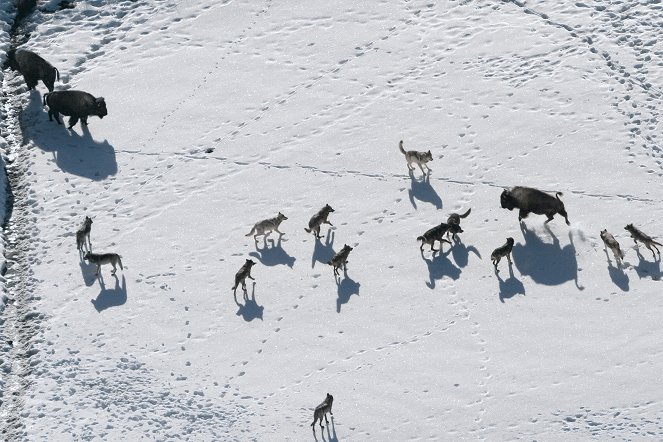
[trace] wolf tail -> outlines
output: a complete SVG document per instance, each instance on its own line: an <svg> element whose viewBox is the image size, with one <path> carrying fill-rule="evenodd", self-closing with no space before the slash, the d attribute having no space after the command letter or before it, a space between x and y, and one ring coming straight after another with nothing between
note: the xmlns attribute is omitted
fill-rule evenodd
<svg viewBox="0 0 663 442"><path fill-rule="evenodd" d="M309 228L305 228L305 230L307 233L311 233L311 230Z"/></svg>
<svg viewBox="0 0 663 442"><path fill-rule="evenodd" d="M252 235L254 234L256 229L255 230L255 226L254 226L249 233L244 236L248 236L247 237Z"/></svg>
<svg viewBox="0 0 663 442"><path fill-rule="evenodd" d="M402 139L399 143L399 149L405 156L406 152L403 147L403 143Z"/></svg>
<svg viewBox="0 0 663 442"><path fill-rule="evenodd" d="M418 236L420 237L417 237L417 241L423 241L426 239L422 236Z"/></svg>
<svg viewBox="0 0 663 442"><path fill-rule="evenodd" d="M462 218L466 218L470 213L471 212L471 208L470 208L463 214L458 215Z"/></svg>

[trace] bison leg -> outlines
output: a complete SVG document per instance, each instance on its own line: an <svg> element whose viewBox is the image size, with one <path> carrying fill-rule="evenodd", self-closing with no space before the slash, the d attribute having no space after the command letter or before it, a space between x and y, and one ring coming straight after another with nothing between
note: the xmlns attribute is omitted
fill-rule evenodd
<svg viewBox="0 0 663 442"><path fill-rule="evenodd" d="M62 124L62 123L59 117L59 112L49 110L49 120L52 121L51 116L51 115L55 117L55 119L58 124Z"/></svg>
<svg viewBox="0 0 663 442"><path fill-rule="evenodd" d="M68 129L72 129L74 125L78 122L79 118L78 116L71 116L69 119L69 124Z"/></svg>
<svg viewBox="0 0 663 442"><path fill-rule="evenodd" d="M553 220L554 216L554 214L549 214L551 213L547 214L547 220L543 223L546 224L551 221Z"/></svg>
<svg viewBox="0 0 663 442"><path fill-rule="evenodd" d="M522 209L520 209L519 212L519 221L520 221L528 216L529 212L529 211Z"/></svg>
<svg viewBox="0 0 663 442"><path fill-rule="evenodd" d="M81 116L83 117L80 117L81 124L86 126L88 125L87 118L89 117L85 116Z"/></svg>

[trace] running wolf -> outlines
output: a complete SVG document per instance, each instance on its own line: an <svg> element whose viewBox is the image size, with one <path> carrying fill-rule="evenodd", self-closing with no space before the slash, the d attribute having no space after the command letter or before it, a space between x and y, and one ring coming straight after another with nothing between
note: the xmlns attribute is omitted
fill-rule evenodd
<svg viewBox="0 0 663 442"><path fill-rule="evenodd" d="M514 243L514 239L510 237L506 239L506 244L502 246L497 248L493 251L491 255L491 259L494 265L496 272L499 272L497 266L502 257L506 257L508 259L509 265L512 265L511 256L510 258L511 253Z"/></svg>
<svg viewBox="0 0 663 442"><path fill-rule="evenodd" d="M446 223L440 223L439 225L432 228L427 231L422 235L416 238L417 240L422 242L420 248L423 253L424 244L429 244L433 252L437 251L441 251L442 247L442 243L445 242L451 245L451 241L444 239L444 235L449 231L447 230L453 229L454 234L457 232L462 232L459 225L450 225ZM440 241L440 249L435 249L434 246L435 241Z"/></svg>
<svg viewBox="0 0 663 442"><path fill-rule="evenodd" d="M320 229L322 224L328 224L333 227L332 223L327 220L327 218L331 212L334 212L334 209L328 204L327 204L311 218L308 224L308 228L304 228L306 232L309 233L313 232L317 239L324 237L320 235Z"/></svg>
<svg viewBox="0 0 663 442"><path fill-rule="evenodd" d="M624 255L621 249L619 244L612 235L608 232L606 228L600 232L600 236L604 243L607 248L611 249L612 252L618 265L621 265Z"/></svg>
<svg viewBox="0 0 663 442"><path fill-rule="evenodd" d="M235 284L232 288L235 296L236 294L236 290L240 283L242 284L242 288L245 295L247 294L246 281L245 281L247 277L252 280L254 280L250 273L252 267L255 263L252 259L247 259L244 265L238 271L235 276Z"/></svg>
<svg viewBox="0 0 663 442"><path fill-rule="evenodd" d="M431 169L428 167L426 163L433 160L433 158L430 150L426 152L422 152L413 150L406 151L403 146L403 142L402 139L399 143L399 149L404 155L407 162L408 169L411 171L414 170L412 163L416 163L419 167L424 175L426 174L422 166L425 166L427 171L430 172Z"/></svg>
<svg viewBox="0 0 663 442"><path fill-rule="evenodd" d="M629 224L624 228L631 233L631 236L636 244L640 241L653 253L655 260L656 256L653 249L656 249L660 258L660 252L656 245L663 246L663 245L655 241L649 236L641 231L632 224Z"/></svg>
<svg viewBox="0 0 663 442"><path fill-rule="evenodd" d="M289 219L279 211L277 216L272 218L263 220L255 224L249 233L244 236L249 236L253 235L255 240L257 241L257 236L262 235L266 236L273 231L276 231L281 235L285 234L278 229L278 228L282 221Z"/></svg>
<svg viewBox="0 0 663 442"><path fill-rule="evenodd" d="M347 263L348 263L347 259L349 254L353 249L353 247L351 247L346 244L339 252L335 254L332 258L327 264L332 265L334 269L334 275L339 276L338 269L342 266L344 271L347 271Z"/></svg>

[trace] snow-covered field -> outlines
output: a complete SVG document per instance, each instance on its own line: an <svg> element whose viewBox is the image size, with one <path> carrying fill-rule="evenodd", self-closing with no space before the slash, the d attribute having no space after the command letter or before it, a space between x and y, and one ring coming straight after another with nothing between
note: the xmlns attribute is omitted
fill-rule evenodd
<svg viewBox="0 0 663 442"><path fill-rule="evenodd" d="M45 86L29 93L20 74L4 70L5 107L18 115L7 123L24 138L11 155L22 184L6 234L11 242L3 336L12 343L0 342L3 394L0 431L6 440L374 441L437 440L654 440L663 438L661 258L634 244L623 227L630 222L656 238L663 238L663 157L659 117L663 99L663 8L658 1L398 1L127 1L93 0L53 13L38 10L26 18L31 38L24 45L53 63L62 75L55 89L79 89L105 98L109 115L69 131L49 119L41 103ZM546 227L543 216L532 215L519 225L517 212L500 208L501 190L518 184L562 193L571 226L558 216ZM75 232L86 215L92 217L92 250L121 253L125 269L113 277L106 265L100 281L75 248ZM469 209L459 241L439 254L421 253L416 237L451 214ZM397 143L402 139L407 149L433 151L430 178L409 171ZM255 222L280 213L287 215L278 234L256 242L245 236ZM320 242L303 230L312 215L328 202L335 210ZM235 273L248 257L256 262L247 300L232 294ZM310 428L314 408L329 393L334 394L333 421L323 430ZM626 250L625 267L619 269L598 235L606 227ZM496 275L489 254L510 236L515 239L512 269L503 260ZM353 246L346 274L336 281L327 261L346 244Z"/></svg>

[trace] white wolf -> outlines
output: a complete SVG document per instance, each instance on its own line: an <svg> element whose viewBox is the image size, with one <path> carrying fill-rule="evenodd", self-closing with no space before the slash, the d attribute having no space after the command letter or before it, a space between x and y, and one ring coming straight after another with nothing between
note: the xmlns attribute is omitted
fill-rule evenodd
<svg viewBox="0 0 663 442"><path fill-rule="evenodd" d="M256 241L258 235L264 235L266 236L273 231L275 231L282 235L285 234L278 229L278 228L282 221L289 219L279 211L277 216L269 219L263 220L255 224L249 233L244 236L249 236L253 235Z"/></svg>
<svg viewBox="0 0 663 442"><path fill-rule="evenodd" d="M406 151L403 146L403 142L402 139L399 143L399 147L400 151L404 154L407 162L408 168L411 172L415 168L410 164L416 163L424 174L426 174L422 166L425 166L428 172L431 170L426 163L433 160L433 158L430 150L426 152L422 152L413 150Z"/></svg>

